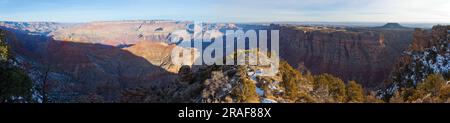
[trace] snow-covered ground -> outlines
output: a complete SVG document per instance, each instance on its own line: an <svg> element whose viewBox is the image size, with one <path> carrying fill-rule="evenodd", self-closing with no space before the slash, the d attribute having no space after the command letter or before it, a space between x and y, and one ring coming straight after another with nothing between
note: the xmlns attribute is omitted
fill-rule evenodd
<svg viewBox="0 0 450 123"><path fill-rule="evenodd" d="M448 53L442 54L443 55L436 53L438 52L435 46L434 48L433 46L432 51L426 51L422 54L419 54L419 56L415 56L412 58L416 58L413 60L419 60L425 67L429 67L434 73L444 73L449 72L450 68L450 62L449 64L450 58L450 53L446 52ZM429 58L431 53L432 53L437 55L433 58ZM428 58L430 60L425 60ZM450 49L450 48L448 48L446 49Z"/></svg>
<svg viewBox="0 0 450 123"><path fill-rule="evenodd" d="M261 102L262 103L277 103L277 101L271 99L265 98L263 98Z"/></svg>
<svg viewBox="0 0 450 123"><path fill-rule="evenodd" d="M255 90L257 94L261 97L262 97L266 96L264 94L264 89L261 88L256 85L258 83L257 78L257 76L260 76L264 73L260 70L256 70L255 72L250 69L247 69L248 72L247 73L250 78L250 80L254 83L256 88L255 89L257 90ZM277 101L271 99L265 98L261 98L261 103L277 103ZM269 83L269 88L272 90L277 89L277 87L271 83Z"/></svg>
<svg viewBox="0 0 450 123"><path fill-rule="evenodd" d="M264 90L258 87L256 87L256 92L260 97L264 96Z"/></svg>

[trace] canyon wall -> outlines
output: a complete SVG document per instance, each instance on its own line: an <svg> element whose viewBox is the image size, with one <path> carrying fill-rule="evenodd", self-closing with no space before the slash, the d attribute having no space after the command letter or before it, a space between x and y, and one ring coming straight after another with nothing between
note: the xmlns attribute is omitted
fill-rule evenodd
<svg viewBox="0 0 450 123"><path fill-rule="evenodd" d="M306 67L315 74L322 73L329 73L339 77L345 80L355 80L367 87L375 87L385 80L392 69L395 60L399 57L402 50L408 46L411 41L413 29L403 29L399 30L367 28L353 28L355 29L316 27L282 26L280 29L280 50L282 59L286 60L295 67Z"/></svg>

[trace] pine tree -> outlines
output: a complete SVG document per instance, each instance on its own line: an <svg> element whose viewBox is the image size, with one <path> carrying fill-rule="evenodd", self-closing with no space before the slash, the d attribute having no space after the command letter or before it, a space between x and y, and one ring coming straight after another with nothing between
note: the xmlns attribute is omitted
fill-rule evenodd
<svg viewBox="0 0 450 123"><path fill-rule="evenodd" d="M346 91L344 82L340 79L333 76L329 74L324 74L317 76L314 80L314 89L317 94L321 97L318 98L325 98L326 102L345 102L346 100Z"/></svg>
<svg viewBox="0 0 450 123"><path fill-rule="evenodd" d="M442 101L442 102L446 103L450 103L450 85L444 85L446 86L441 88L439 97Z"/></svg>
<svg viewBox="0 0 450 123"><path fill-rule="evenodd" d="M6 45L5 36L5 31L4 33L1 29L0 32L0 62L6 62L9 58L9 52L8 48L9 50L7 43Z"/></svg>
<svg viewBox="0 0 450 123"><path fill-rule="evenodd" d="M256 88L255 84L251 81L247 79L243 78L240 81L242 82L242 86L240 87L242 94L241 99L240 97L241 102L250 103L258 103L259 101L259 100L258 96L256 92Z"/></svg>
<svg viewBox="0 0 450 123"><path fill-rule="evenodd" d="M193 83L194 78L193 77L192 71L190 67L191 66L185 65L183 65L179 70L178 74L180 78L181 83L182 82L186 82L190 84Z"/></svg>
<svg viewBox="0 0 450 123"><path fill-rule="evenodd" d="M405 88L404 87L403 95L407 100L408 102L419 103L432 103L443 102L447 102L449 93L446 83L446 82L442 75L438 74L429 74L425 79L425 80L418 84L417 87Z"/></svg>
<svg viewBox="0 0 450 123"><path fill-rule="evenodd" d="M379 100L376 96L376 93L372 91L370 92L369 93L366 97L365 99L365 103L384 103L384 101L380 99Z"/></svg>
<svg viewBox="0 0 450 123"><path fill-rule="evenodd" d="M399 93L402 93L398 91L396 92L395 92L393 96L390 98L389 102L392 103L404 103L404 100L401 94Z"/></svg>
<svg viewBox="0 0 450 123"><path fill-rule="evenodd" d="M351 102L360 103L364 101L364 92L362 86L360 85L355 81L349 81L348 85L347 86L347 102Z"/></svg>
<svg viewBox="0 0 450 123"><path fill-rule="evenodd" d="M257 95L256 91L256 87L254 83L250 80L248 80L248 79L245 72L247 68L240 66L237 73L240 75L240 79L239 80L240 84L238 84L237 88L234 89L233 92L232 92L235 97L237 97L238 102L249 103L258 103L259 101L258 95Z"/></svg>
<svg viewBox="0 0 450 123"><path fill-rule="evenodd" d="M417 99L411 101L423 102L434 103L439 102L443 102L448 100L446 99L440 99L440 96L443 95L447 95L445 94L441 94L443 88L446 86L446 82L442 75L438 74L431 74L427 76L426 79L417 86L416 89L415 93L413 93L413 99Z"/></svg>
<svg viewBox="0 0 450 123"><path fill-rule="evenodd" d="M446 82L442 75L438 74L432 74L428 76L427 77L422 83L420 83L417 87L417 89L422 90L433 95L434 96L438 96L439 94L440 89L446 84Z"/></svg>
<svg viewBox="0 0 450 123"><path fill-rule="evenodd" d="M301 73L296 70L289 65L286 61L281 61L280 64L280 70L283 82L282 83L283 87L284 85L285 91L284 96L289 99L296 100L297 97L298 99L299 93L299 86L301 83Z"/></svg>
<svg viewBox="0 0 450 123"><path fill-rule="evenodd" d="M1 30L0 31L0 102L6 102L10 103L19 102L30 102L31 100L31 93L32 83L30 78L19 68L13 64L14 60L10 54L9 48L5 40L5 34L6 33Z"/></svg>
<svg viewBox="0 0 450 123"><path fill-rule="evenodd" d="M339 102L345 102L346 96L345 90L346 91L344 82L340 79L338 78L334 78L334 81L332 81L331 88L331 95L333 95L336 101Z"/></svg>

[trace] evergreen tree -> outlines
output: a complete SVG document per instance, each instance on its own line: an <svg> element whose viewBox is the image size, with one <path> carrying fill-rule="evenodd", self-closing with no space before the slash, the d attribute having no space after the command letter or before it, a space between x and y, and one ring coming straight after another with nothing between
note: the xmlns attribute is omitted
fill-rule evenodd
<svg viewBox="0 0 450 123"><path fill-rule="evenodd" d="M0 31L0 62L4 63L5 62L9 59L9 49L7 43L6 45L5 36L5 31L4 33L1 29Z"/></svg>
<svg viewBox="0 0 450 123"><path fill-rule="evenodd" d="M289 65L286 61L281 61L280 64L280 70L283 82L282 83L285 89L285 91L284 95L286 98L296 100L297 97L298 99L299 93L299 86L301 83L301 73L296 70Z"/></svg>
<svg viewBox="0 0 450 123"><path fill-rule="evenodd" d="M393 96L390 98L389 102L392 103L404 103L404 100L399 91L398 91L396 92L395 92Z"/></svg>
<svg viewBox="0 0 450 123"><path fill-rule="evenodd" d="M420 103L433 103L448 102L449 100L449 96L447 95L450 95L449 85L446 84L446 80L444 78L441 74L430 74L420 83L415 87L405 88L404 87L401 91L401 95L407 102ZM392 98L395 98L395 95L389 100L393 100Z"/></svg>
<svg viewBox="0 0 450 123"><path fill-rule="evenodd" d="M432 74L428 76L427 77L422 83L420 83L417 87L418 90L422 90L426 92L427 93L429 93L434 96L438 96L441 89L446 83L446 82L442 75L438 74Z"/></svg>
<svg viewBox="0 0 450 123"><path fill-rule="evenodd" d="M30 102L31 100L31 93L32 83L29 77L19 68L13 64L14 60L10 54L9 48L5 40L5 32L1 30L0 31L0 102L6 102L10 103L19 102Z"/></svg>
<svg viewBox="0 0 450 123"><path fill-rule="evenodd" d="M448 95L448 90L447 92L445 91L447 87L446 82L442 75L438 74L429 74L423 82L419 83L416 88L412 93L410 97L408 98L410 102L424 102L431 103L442 102L446 102L448 99L448 97L443 95Z"/></svg>
<svg viewBox="0 0 450 123"><path fill-rule="evenodd" d="M450 103L450 85L444 85L446 86L441 88L439 98L443 101L441 102Z"/></svg>
<svg viewBox="0 0 450 123"><path fill-rule="evenodd" d="M384 101L380 99L379 100L376 96L376 93L372 91L370 92L369 93L366 97L365 100L366 103L384 103Z"/></svg>
<svg viewBox="0 0 450 123"><path fill-rule="evenodd" d="M320 97L318 98L325 98L326 102L345 102L346 98L346 91L344 82L340 79L333 76L329 74L321 74L323 75L316 76L314 83L314 89L318 94Z"/></svg>
<svg viewBox="0 0 450 123"><path fill-rule="evenodd" d="M357 83L355 82L357 81L349 81L349 83L347 85L347 102L351 102L360 103L364 101L364 92L362 86Z"/></svg>
<svg viewBox="0 0 450 123"><path fill-rule="evenodd" d="M258 95L257 95L256 91L256 87L254 83L250 80L248 80L248 78L246 75L246 68L241 66L239 66L238 71L237 73L240 74L240 78L239 80L240 84L238 84L237 88L232 91L233 95L237 97L238 102L249 103L258 103L259 101Z"/></svg>

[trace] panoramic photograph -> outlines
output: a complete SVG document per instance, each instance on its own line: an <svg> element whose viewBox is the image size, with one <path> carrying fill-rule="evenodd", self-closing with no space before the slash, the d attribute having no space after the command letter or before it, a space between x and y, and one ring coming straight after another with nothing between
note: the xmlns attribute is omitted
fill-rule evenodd
<svg viewBox="0 0 450 123"><path fill-rule="evenodd" d="M29 104L44 103L49 104L72 103L108 103L183 104L188 105L174 110L176 117L189 117L189 104L208 103L250 103L255 105L262 103L319 103L323 104L352 103L450 103L450 1L445 0L264 0L57 0L0 0L0 103ZM270 112L265 108L266 114L280 112Z"/></svg>

